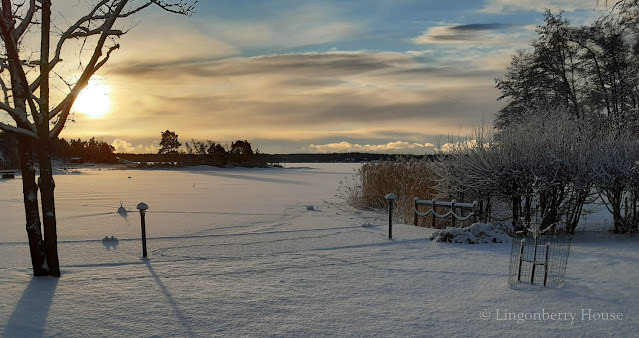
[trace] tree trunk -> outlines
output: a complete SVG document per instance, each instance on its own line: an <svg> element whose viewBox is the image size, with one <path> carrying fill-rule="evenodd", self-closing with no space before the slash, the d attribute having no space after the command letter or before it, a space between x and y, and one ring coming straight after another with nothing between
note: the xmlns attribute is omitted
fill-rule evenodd
<svg viewBox="0 0 639 338"><path fill-rule="evenodd" d="M60 277L60 272L57 248L57 231L54 194L55 185L52 168L50 146L49 123L49 55L51 0L41 0L41 13L42 17L41 28L40 75L41 79L40 88L40 117L35 120L38 132L38 150L40 170L40 176L39 181L41 197L45 250L50 276Z"/></svg>
<svg viewBox="0 0 639 338"><path fill-rule="evenodd" d="M23 193L25 210L26 226L34 276L44 276L49 275L48 265L45 258L45 253L42 235L41 223L39 215L38 195L38 187L35 180L36 172L33 160L33 147L32 145L33 139L27 136L20 135L18 140L19 144L20 162L20 167L22 174Z"/></svg>
<svg viewBox="0 0 639 338"><path fill-rule="evenodd" d="M525 225L521 224L520 223L520 212L521 200L521 196L517 195L513 195L511 198L512 206L512 216L513 218L512 223L513 229L515 232L523 230L525 230Z"/></svg>
<svg viewBox="0 0 639 338"><path fill-rule="evenodd" d="M623 225L621 213L621 207L613 206L613 211L614 229L614 233L615 233L619 234L624 232L623 229Z"/></svg>
<svg viewBox="0 0 639 338"><path fill-rule="evenodd" d="M542 221L539 229L543 231L544 230L552 226L555 226L558 221L559 223L559 210L561 203L562 199L560 196L560 192L558 192L558 188L551 188L548 193L547 200L548 204L546 205L545 212L542 217Z"/></svg>
<svg viewBox="0 0 639 338"><path fill-rule="evenodd" d="M60 277L60 272L57 248L57 230L54 193L55 185L52 173L51 156L49 150L49 139L39 141L39 152L40 176L38 182L40 187L42 211L44 235L44 243L47 262L51 276Z"/></svg>
<svg viewBox="0 0 639 338"><path fill-rule="evenodd" d="M614 233L622 233L623 231L622 207L623 189L614 188L606 191L605 192L612 212L614 225Z"/></svg>
<svg viewBox="0 0 639 338"><path fill-rule="evenodd" d="M532 199L531 193L527 193L526 197L525 198L525 204L524 215L525 221L528 225L529 224L531 223L531 219Z"/></svg>

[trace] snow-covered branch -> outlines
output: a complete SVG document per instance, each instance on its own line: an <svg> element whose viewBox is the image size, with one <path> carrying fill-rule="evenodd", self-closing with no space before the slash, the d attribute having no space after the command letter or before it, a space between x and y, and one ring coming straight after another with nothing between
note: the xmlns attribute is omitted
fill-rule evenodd
<svg viewBox="0 0 639 338"><path fill-rule="evenodd" d="M12 132L19 134L26 135L35 138L37 138L36 132L22 128L20 128L13 126L0 122L0 130L2 130Z"/></svg>
<svg viewBox="0 0 639 338"><path fill-rule="evenodd" d="M34 96L30 90L25 71L22 67L22 63L16 41L12 33L14 29L15 21L12 16L11 9L11 5L10 1L2 1L3 8L0 14L0 30L2 39L6 53L8 66L13 80L12 92L14 101L26 102L36 118L38 109L34 99ZM12 112L8 111L9 114L16 113L12 117L19 125L28 120L26 114L26 109L23 111L14 109Z"/></svg>

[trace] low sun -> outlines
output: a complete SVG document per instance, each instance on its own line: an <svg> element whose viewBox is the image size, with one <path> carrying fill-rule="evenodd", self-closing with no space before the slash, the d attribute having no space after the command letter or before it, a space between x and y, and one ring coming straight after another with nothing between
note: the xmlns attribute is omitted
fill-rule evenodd
<svg viewBox="0 0 639 338"><path fill-rule="evenodd" d="M91 78L89 81L87 86L81 91L73 105L73 110L86 115L94 119L101 118L110 111L111 105L110 95L111 89L104 78Z"/></svg>

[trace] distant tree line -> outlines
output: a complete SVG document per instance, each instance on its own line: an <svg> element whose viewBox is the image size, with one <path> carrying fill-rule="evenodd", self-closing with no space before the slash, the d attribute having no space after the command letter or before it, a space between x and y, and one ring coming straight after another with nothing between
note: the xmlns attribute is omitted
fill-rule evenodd
<svg viewBox="0 0 639 338"><path fill-rule="evenodd" d="M18 142L16 134L0 131L0 169L17 169L19 165Z"/></svg>
<svg viewBox="0 0 639 338"><path fill-rule="evenodd" d="M225 167L229 165L233 166L252 167L266 167L268 164L264 155L258 151L253 151L251 144L245 140L238 140L232 143L230 147L210 140L200 141L192 139L190 143L185 143L186 151L181 154L185 165L209 165L219 167Z"/></svg>
<svg viewBox="0 0 639 338"><path fill-rule="evenodd" d="M64 160L68 160L72 158L78 158L83 162L116 164L119 160L114 153L115 149L113 146L103 141L97 140L93 137L88 141L82 141L80 138L71 140L67 142L64 138L56 139L51 141L52 151L53 157Z"/></svg>
<svg viewBox="0 0 639 338"><path fill-rule="evenodd" d="M401 158L409 160L418 160L424 158L430 158L435 155L394 154L372 153L349 152L351 153L305 153L283 154L264 154L264 155L269 163L311 163L315 162L320 163L332 163L336 162L345 163L358 163L376 161L394 161L397 159Z"/></svg>
<svg viewBox="0 0 639 338"><path fill-rule="evenodd" d="M63 138L57 138L51 139L51 153L54 159L67 161L73 158L79 158L81 162L104 163L114 164L118 162L118 159L114 153L115 148L104 141L96 140L94 136L88 141L82 141L80 138L67 141ZM16 134L5 132L0 132L0 169L17 169L19 165L18 143Z"/></svg>
<svg viewBox="0 0 639 338"><path fill-rule="evenodd" d="M218 167L234 166L249 167L264 167L268 166L267 157L258 150L254 151L250 143L245 140L238 140L232 143L230 146L210 140L203 141L192 139L190 143L186 142L183 149L178 136L174 131L165 130L161 135L160 148L156 154L120 154L120 158L129 160L139 162L144 166L185 166L208 165Z"/></svg>

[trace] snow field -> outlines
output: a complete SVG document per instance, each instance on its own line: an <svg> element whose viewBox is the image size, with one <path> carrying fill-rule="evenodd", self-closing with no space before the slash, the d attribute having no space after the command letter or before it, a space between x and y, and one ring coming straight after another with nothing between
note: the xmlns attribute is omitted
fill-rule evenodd
<svg viewBox="0 0 639 338"><path fill-rule="evenodd" d="M8 337L58 336L67 337L106 336L166 337L171 336L451 336L634 336L639 329L636 282L639 277L639 255L637 239L594 236L587 232L578 234L573 240L564 288L538 291L518 291L507 288L510 243L469 245L430 242L433 230L395 223L392 240L387 239L387 214L351 209L335 196L340 178L352 174L354 165L310 164L299 168L269 169L198 169L170 171L140 170L114 171L80 169L80 174L56 175L62 278L32 278L22 218L20 179L2 182L0 239L0 335ZM142 259L138 211L132 208L140 201L148 203L147 224L149 260ZM593 315L599 312L624 313L620 320L604 320ZM575 320L552 320L549 313L574 313ZM126 218L116 212L121 200L127 209ZM117 241L101 242L105 235L117 237Z"/></svg>

